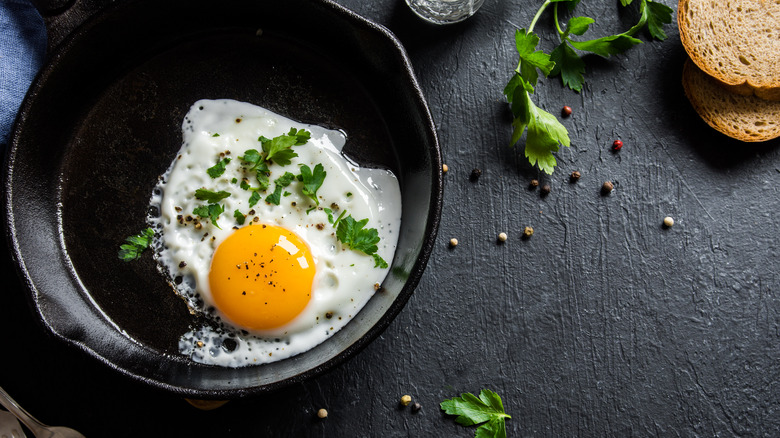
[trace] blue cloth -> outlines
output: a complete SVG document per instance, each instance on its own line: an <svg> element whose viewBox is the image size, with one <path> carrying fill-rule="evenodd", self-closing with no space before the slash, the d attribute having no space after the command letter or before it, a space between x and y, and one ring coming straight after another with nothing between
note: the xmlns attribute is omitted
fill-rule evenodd
<svg viewBox="0 0 780 438"><path fill-rule="evenodd" d="M0 0L0 154L8 142L11 129L22 100L44 60L46 48L46 32L43 20L35 8L26 0Z"/></svg>

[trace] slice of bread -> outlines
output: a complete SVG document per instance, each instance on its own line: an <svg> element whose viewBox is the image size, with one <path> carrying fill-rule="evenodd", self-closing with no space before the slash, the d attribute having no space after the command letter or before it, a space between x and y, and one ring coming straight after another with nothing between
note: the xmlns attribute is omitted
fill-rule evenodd
<svg viewBox="0 0 780 438"><path fill-rule="evenodd" d="M754 94L761 98L769 100L780 100L780 0L679 0L677 15L681 41L692 60L706 73L727 85L731 86L733 92L746 95Z"/></svg>
<svg viewBox="0 0 780 438"><path fill-rule="evenodd" d="M704 72L688 59L683 67L682 81L685 93L696 111L707 124L726 135L747 142L756 142L765 141L780 137L780 101L771 101L752 96L739 95L732 92Z"/></svg>

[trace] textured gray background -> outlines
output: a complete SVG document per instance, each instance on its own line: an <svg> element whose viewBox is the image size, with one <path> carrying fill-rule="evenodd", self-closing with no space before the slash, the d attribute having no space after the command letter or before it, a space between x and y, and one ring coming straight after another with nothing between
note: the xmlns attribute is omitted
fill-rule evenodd
<svg viewBox="0 0 780 438"><path fill-rule="evenodd" d="M562 122L569 129L573 146L557 154L559 165L553 177L539 175L516 149L507 148L512 118L500 92L516 64L513 29L528 26L541 0L487 0L479 13L464 23L443 28L427 25L412 15L401 0L336 0L355 11L390 28L406 46L437 125L444 158L450 169L445 178L445 199L438 242L416 293L384 334L347 363L318 378L263 397L232 402L215 411L199 412L177 397L138 386L49 340L33 321L11 267L3 263L4 293L0 295L0 321L4 342L0 373L0 384L43 422L74 426L90 437L179 436L453 436L468 437L474 434L440 413L437 403L458 393L489 388L499 393L512 419L507 422L508 436L780 436L780 283L777 272L780 140L754 145L735 142L709 129L692 110L682 93L680 74L685 55L674 24L666 27L667 41L646 43L610 60L588 57L585 89L578 94L562 87L558 78L542 80L534 100L556 116L565 104L575 112ZM636 20L635 6L624 13L616 0L581 3L577 13L598 18L591 35L600 36L625 29ZM555 36L547 14L536 27L545 49L552 49ZM397 406L402 394L410 394L424 408L417 414ZM547 198L528 188L529 180L538 177L553 189ZM614 180L616 189L609 197L598 194L604 180ZM526 224L537 231L530 240L519 239ZM582 171L581 181L570 185L567 175L574 170ZM616 155L609 146L618 137L626 144ZM477 182L468 180L473 167L484 172ZM667 214L677 221L672 229L661 227ZM321 406L331 413L325 421L315 418ZM505 244L496 244L497 233L510 235ZM461 242L454 250L446 244L453 236Z"/></svg>

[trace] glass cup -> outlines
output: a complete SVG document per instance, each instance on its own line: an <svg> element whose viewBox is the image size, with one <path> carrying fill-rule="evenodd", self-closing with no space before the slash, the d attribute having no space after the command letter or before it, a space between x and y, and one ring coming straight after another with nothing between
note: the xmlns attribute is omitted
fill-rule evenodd
<svg viewBox="0 0 780 438"><path fill-rule="evenodd" d="M425 20L435 24L448 24L462 21L474 14L479 9L485 0L406 0L406 2L413 12Z"/></svg>

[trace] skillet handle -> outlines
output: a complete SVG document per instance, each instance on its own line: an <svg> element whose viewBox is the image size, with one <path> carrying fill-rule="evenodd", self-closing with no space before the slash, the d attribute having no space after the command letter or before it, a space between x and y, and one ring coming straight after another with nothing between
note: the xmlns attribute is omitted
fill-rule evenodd
<svg viewBox="0 0 780 438"><path fill-rule="evenodd" d="M114 1L112 0L30 0L43 18L47 29L48 40L47 43L47 54L51 55L56 47L73 31L95 13Z"/></svg>

